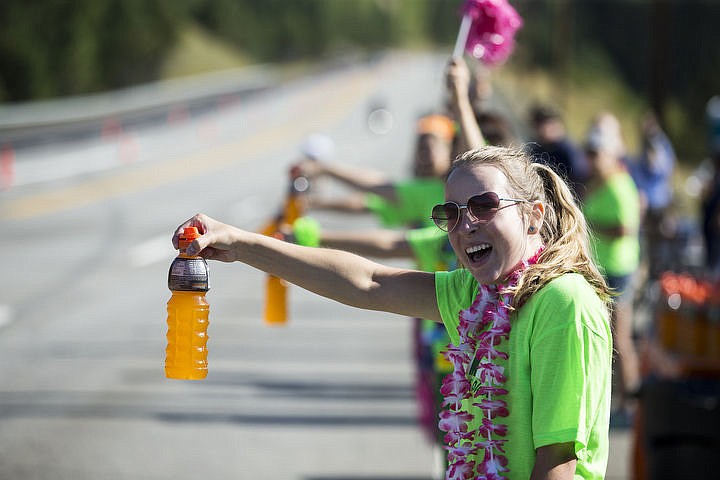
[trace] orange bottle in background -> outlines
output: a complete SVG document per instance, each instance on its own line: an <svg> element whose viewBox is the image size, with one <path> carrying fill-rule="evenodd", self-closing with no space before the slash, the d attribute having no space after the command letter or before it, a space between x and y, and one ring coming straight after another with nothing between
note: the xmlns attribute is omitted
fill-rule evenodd
<svg viewBox="0 0 720 480"><path fill-rule="evenodd" d="M657 322L657 328L660 345L666 350L672 352L677 351L678 345L678 328L680 315L678 311L683 301L680 291L678 279L674 273L667 272L661 276L661 283L662 295L660 304L656 314Z"/></svg>
<svg viewBox="0 0 720 480"><path fill-rule="evenodd" d="M302 203L299 195L306 190L308 186L307 179L302 176L299 168L293 167L290 171L291 182L284 206L278 217L263 228L260 233L270 236L281 236L280 230L284 226L291 227L302 214ZM264 311L264 320L267 325L283 325L287 323L288 317L287 297L288 289L288 283L281 278L271 275L267 275L266 282L266 291Z"/></svg>
<svg viewBox="0 0 720 480"><path fill-rule="evenodd" d="M286 323L288 318L287 311L287 295L288 289L286 281L276 276L267 275L266 280L266 293L264 313L264 320L269 325L282 325Z"/></svg>
<svg viewBox="0 0 720 480"><path fill-rule="evenodd" d="M196 227L187 227L179 239L179 255L173 260L168 275L168 287L173 293L167 304L167 342L165 366L165 374L168 379L199 380L207 377L207 331L209 320L209 304L205 297L209 287L208 267L205 259L198 256L187 256L184 250L200 235Z"/></svg>

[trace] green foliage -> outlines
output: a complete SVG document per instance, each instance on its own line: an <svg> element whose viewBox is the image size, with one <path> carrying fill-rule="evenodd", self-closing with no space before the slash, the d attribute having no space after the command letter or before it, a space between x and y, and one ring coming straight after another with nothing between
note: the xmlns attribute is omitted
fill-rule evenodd
<svg viewBox="0 0 720 480"><path fill-rule="evenodd" d="M21 0L3 0L0 6L0 92L3 96L0 100L13 101L86 93L155 79L161 57L175 42L178 24L176 13L179 7L171 0L45 0L41 2L29 2Z"/></svg>

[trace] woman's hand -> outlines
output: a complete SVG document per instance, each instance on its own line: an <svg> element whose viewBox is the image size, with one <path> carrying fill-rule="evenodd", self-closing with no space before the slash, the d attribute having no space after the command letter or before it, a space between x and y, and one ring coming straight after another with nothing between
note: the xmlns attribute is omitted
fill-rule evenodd
<svg viewBox="0 0 720 480"><path fill-rule="evenodd" d="M448 89L454 101L457 102L463 99L468 99L469 94L470 76L470 72L468 66L463 58L451 58L446 69L446 81Z"/></svg>
<svg viewBox="0 0 720 480"><path fill-rule="evenodd" d="M304 176L309 179L313 179L318 178L326 174L325 165L319 161L312 159L307 159L297 163L293 165L293 168L297 168L300 172L302 176Z"/></svg>
<svg viewBox="0 0 720 480"><path fill-rule="evenodd" d="M177 250L179 237L185 227L197 227L201 236L192 242L188 247L186 251L187 255L199 255L203 258L225 262L233 262L237 260L235 249L236 240L241 231L238 229L215 220L205 214L199 213L179 226L176 230L172 238L173 245Z"/></svg>

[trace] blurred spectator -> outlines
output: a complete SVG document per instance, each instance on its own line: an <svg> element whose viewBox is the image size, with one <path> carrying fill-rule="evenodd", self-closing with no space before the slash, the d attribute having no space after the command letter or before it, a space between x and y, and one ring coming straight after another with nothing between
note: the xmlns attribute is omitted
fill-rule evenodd
<svg viewBox="0 0 720 480"><path fill-rule="evenodd" d="M314 196L307 199L308 208L352 212L371 212L377 215L385 226L396 227L417 227L431 225L429 213L434 205L443 201L444 195L443 179L450 165L452 146L455 134L455 127L451 119L443 115L434 114L421 117L416 124L417 134L415 152L412 166L413 178L395 181L387 177L384 173L370 169L314 160L303 161L299 166L308 178L330 177L361 193L340 198L323 198Z"/></svg>
<svg viewBox="0 0 720 480"><path fill-rule="evenodd" d="M702 200L702 230L704 241L706 261L707 268L712 275L716 276L720 275L720 151L712 152L712 159L713 172L710 181L705 190Z"/></svg>
<svg viewBox="0 0 720 480"><path fill-rule="evenodd" d="M707 267L714 276L720 276L720 96L715 96L708 102L707 113L710 130L710 137L709 142L711 166L711 175L703 193L702 204L702 226L704 241Z"/></svg>
<svg viewBox="0 0 720 480"><path fill-rule="evenodd" d="M584 201L583 210L594 234L593 243L595 258L609 285L616 294L613 300L612 322L619 377L617 382L619 404L614 414L614 419L621 419L631 413L633 406L633 395L640 387L640 376L637 355L633 340L632 280L639 263L639 248L638 231L640 219L640 201L637 189L623 162L624 149L618 120L610 113L603 113L595 118L589 129L584 145L591 172Z"/></svg>
<svg viewBox="0 0 720 480"><path fill-rule="evenodd" d="M640 195L642 212L641 233L644 246L643 251L648 263L650 278L657 278L661 271L666 268L669 262L668 255L671 253L665 250L672 235L671 222L667 222L667 215L673 199L672 178L676 162L675 151L669 139L660 126L654 114L648 113L641 123L642 150L635 160L628 159L627 164L631 175L637 186Z"/></svg>
<svg viewBox="0 0 720 480"><path fill-rule="evenodd" d="M535 105L530 109L529 120L534 132L534 136L528 146L529 151L532 155L535 161L551 166L557 173L563 177L574 190L576 197L580 198L584 197L584 183L588 179L589 171L588 161L568 137L565 125L558 110L546 105Z"/></svg>
<svg viewBox="0 0 720 480"><path fill-rule="evenodd" d="M676 160L675 152L671 142L660 126L654 114L648 113L641 123L642 150L635 161L628 162L630 172L638 187L642 202L647 214L660 218L662 213L671 203L673 195L673 191L671 182Z"/></svg>
<svg viewBox="0 0 720 480"><path fill-rule="evenodd" d="M506 117L495 111L489 110L476 113L476 119L482 134L485 140L488 145L503 146L511 146L517 140L510 122Z"/></svg>

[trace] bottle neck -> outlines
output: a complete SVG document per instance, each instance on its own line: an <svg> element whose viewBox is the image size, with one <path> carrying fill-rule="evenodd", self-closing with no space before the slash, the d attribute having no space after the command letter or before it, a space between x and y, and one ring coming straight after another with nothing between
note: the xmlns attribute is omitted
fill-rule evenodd
<svg viewBox="0 0 720 480"><path fill-rule="evenodd" d="M190 242L186 240L182 240L179 242L178 251L179 249L178 257L183 258L200 258L200 256L198 255L187 255L186 250L189 246L191 242Z"/></svg>

